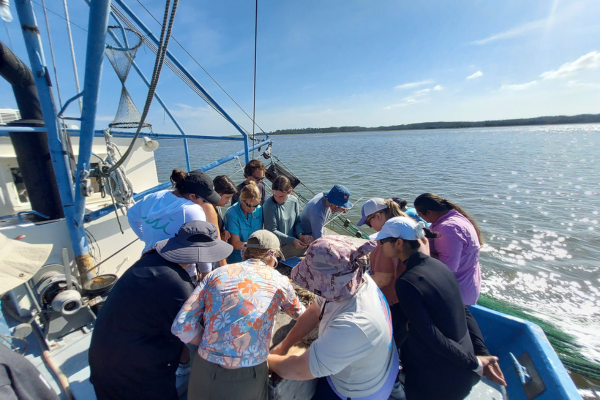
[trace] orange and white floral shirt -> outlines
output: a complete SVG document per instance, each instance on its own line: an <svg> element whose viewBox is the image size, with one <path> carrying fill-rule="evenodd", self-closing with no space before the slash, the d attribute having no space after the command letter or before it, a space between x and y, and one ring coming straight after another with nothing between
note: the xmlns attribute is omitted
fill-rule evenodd
<svg viewBox="0 0 600 400"><path fill-rule="evenodd" d="M172 326L172 332L186 344L202 333L198 352L200 356L210 362L225 366L236 367L246 367L258 365L266 361L268 355L275 315L280 308L295 320L306 310L297 297L289 279L259 260L247 260L243 262L223 266L209 273L193 292L179 312Z"/></svg>

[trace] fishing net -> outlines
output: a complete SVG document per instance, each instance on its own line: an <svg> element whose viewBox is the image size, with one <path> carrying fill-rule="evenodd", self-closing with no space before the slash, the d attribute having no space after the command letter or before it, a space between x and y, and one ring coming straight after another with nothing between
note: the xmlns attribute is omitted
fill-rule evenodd
<svg viewBox="0 0 600 400"><path fill-rule="evenodd" d="M575 338L571 335L562 331L550 323L535 317L533 312L517 305L508 302L492 298L490 295L482 294L477 303L478 305L532 322L540 326L546 335L549 341L564 365L569 371L600 382L600 364L586 359L581 352L581 347L576 342Z"/></svg>
<svg viewBox="0 0 600 400"><path fill-rule="evenodd" d="M109 26L107 34L107 43L105 49L105 53L121 82L122 86L121 94L117 112L113 121L109 125L110 128L136 129L141 119L141 115L134 103L125 86L126 80L137 52L142 43L142 37L136 32L128 28L123 28L116 26ZM151 124L145 121L142 127L151 128Z"/></svg>

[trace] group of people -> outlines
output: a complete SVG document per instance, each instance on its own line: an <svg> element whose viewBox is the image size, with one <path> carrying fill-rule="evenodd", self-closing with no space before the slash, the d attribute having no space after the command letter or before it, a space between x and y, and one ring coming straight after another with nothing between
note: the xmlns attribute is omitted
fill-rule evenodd
<svg viewBox="0 0 600 400"><path fill-rule="evenodd" d="M98 315L89 352L91 377L98 399L177 399L176 374L189 372L188 399L267 399L269 370L286 379L301 380L319 379L313 399L387 399L392 395L403 399L403 387L408 400L439 398L463 399L482 375L505 385L496 357L489 355L479 327L467 308L477 302L481 280L479 263L480 233L474 220L458 206L429 192L418 197L411 208L406 200L373 198L364 204L359 225L367 225L378 233L360 247L342 236L324 234L324 227L332 212L350 210L350 191L340 184L315 196L302 210L288 178L279 175L272 182L272 196L265 200L265 167L259 160L251 160L244 169L245 180L236 186L226 175L211 180L203 171L172 171L173 189L148 195L128 211L129 224L145 245L142 257L120 277ZM294 256L305 256L291 271L291 281L317 295L307 308L300 302L289 279L276 270L279 260ZM274 348L270 348L275 316L280 309L297 321L285 339ZM319 336L304 353L293 346L318 325ZM223 219L219 209L231 200Z"/></svg>

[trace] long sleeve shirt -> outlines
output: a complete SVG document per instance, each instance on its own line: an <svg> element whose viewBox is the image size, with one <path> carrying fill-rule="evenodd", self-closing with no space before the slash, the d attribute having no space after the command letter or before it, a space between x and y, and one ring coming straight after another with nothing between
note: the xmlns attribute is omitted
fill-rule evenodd
<svg viewBox="0 0 600 400"><path fill-rule="evenodd" d="M287 200L282 204L277 204L272 197L268 198L263 207L264 228L273 233L279 238L281 245L293 245L295 239L299 238L302 231L300 216L300 206L297 199L290 195Z"/></svg>
<svg viewBox="0 0 600 400"><path fill-rule="evenodd" d="M179 312L172 326L172 333L186 343L202 334L198 352L199 356L210 362L224 366L245 367L258 365L267 360L275 316L280 308L296 320L305 310L294 290L289 279L260 261L251 259L241 263L231 264L217 269L208 274L193 292Z"/></svg>
<svg viewBox="0 0 600 400"><path fill-rule="evenodd" d="M331 214L330 208L326 206L326 201L322 193L319 193L305 206L301 215L301 222L302 232L305 234L311 235L315 240L323 236L323 228L328 219Z"/></svg>
<svg viewBox="0 0 600 400"><path fill-rule="evenodd" d="M455 275L459 285L464 303L468 305L475 305L480 294L481 278L481 271L479 260L480 245L476 230L469 220L455 210L451 210L431 225L430 229L438 233L441 237L429 240L431 256L443 262Z"/></svg>

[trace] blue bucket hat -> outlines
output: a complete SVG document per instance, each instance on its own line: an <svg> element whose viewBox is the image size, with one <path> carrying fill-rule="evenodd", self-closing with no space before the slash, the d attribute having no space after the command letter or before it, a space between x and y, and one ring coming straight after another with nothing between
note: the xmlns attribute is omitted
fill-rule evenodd
<svg viewBox="0 0 600 400"><path fill-rule="evenodd" d="M349 202L350 193L348 189L341 185L335 185L331 190L323 193L323 195L328 202L335 205L346 209L350 209L352 207L352 203Z"/></svg>

